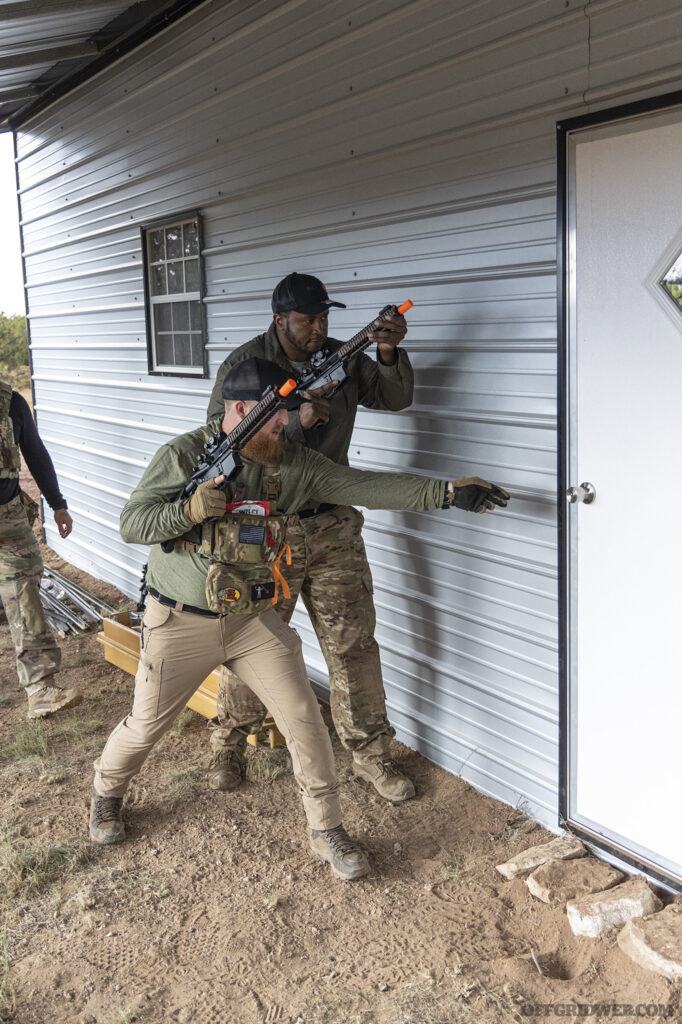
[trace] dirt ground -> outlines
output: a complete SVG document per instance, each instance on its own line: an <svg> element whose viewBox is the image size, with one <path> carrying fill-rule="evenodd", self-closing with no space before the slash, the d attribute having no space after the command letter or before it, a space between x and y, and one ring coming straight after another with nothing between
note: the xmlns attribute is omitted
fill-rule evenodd
<svg viewBox="0 0 682 1024"><path fill-rule="evenodd" d="M285 750L251 749L247 783L235 794L214 793L205 786L204 771L209 756L207 723L185 710L134 781L124 807L128 842L109 848L92 847L87 838L87 814L93 762L110 731L130 707L133 678L105 662L94 634L64 640L62 686L79 686L86 698L80 707L39 723L26 721L26 698L18 686L8 628L0 626L0 1022L18 1024L272 1024L484 1024L577 1014L577 1004L647 1004L647 1016L681 1020L680 987L636 966L618 950L614 933L598 940L574 937L562 907L546 906L531 896L523 880L505 881L494 867L523 849L552 837L518 811L488 798L398 743L394 753L417 785L418 799L394 807L351 774L349 755L335 742L345 824L371 857L372 875L355 883L340 883L309 854L301 805ZM45 549L45 561L118 607L131 605L113 588L84 575Z"/></svg>

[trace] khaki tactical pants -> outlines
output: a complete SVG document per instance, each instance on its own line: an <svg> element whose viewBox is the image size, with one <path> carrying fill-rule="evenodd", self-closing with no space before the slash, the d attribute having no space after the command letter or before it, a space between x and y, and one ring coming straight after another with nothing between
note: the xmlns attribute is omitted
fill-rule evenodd
<svg viewBox="0 0 682 1024"><path fill-rule="evenodd" d="M0 595L8 621L16 655L16 662L20 685L27 687L38 682L49 685L51 676L60 668L61 652L46 622L39 594L39 582L44 568L38 542L29 524L26 512L19 496L9 502L0 506Z"/></svg>
<svg viewBox="0 0 682 1024"><path fill-rule="evenodd" d="M139 770L154 744L160 739L206 676L219 664L228 663L268 707L287 743L309 825L315 829L329 829L341 824L335 765L329 735L307 678L298 635L280 620L271 607L263 615L227 615L216 619L162 605L150 596L142 624L141 647L132 711L112 732L95 767L94 789L100 796L123 796L129 781Z"/></svg>
<svg viewBox="0 0 682 1024"><path fill-rule="evenodd" d="M310 617L329 670L331 707L334 725L345 748L376 754L387 751L394 732L387 719L379 652L374 636L376 617L372 595L372 580L361 532L364 519L353 507L340 506L330 511L307 518L290 517L285 540L291 547L292 565L288 566L282 558L280 566L292 594L288 600L280 598L275 608L281 618L288 624L300 593ZM214 750L234 745L240 734L258 731L265 712L263 704L234 669L221 669L218 703L219 726L212 732L211 743Z"/></svg>

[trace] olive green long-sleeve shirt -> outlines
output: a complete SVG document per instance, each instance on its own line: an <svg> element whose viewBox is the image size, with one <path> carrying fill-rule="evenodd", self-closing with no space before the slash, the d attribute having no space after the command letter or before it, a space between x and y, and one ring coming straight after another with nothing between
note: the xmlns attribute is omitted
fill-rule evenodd
<svg viewBox="0 0 682 1024"><path fill-rule="evenodd" d="M148 563L147 581L156 591L185 604L206 608L205 584L208 567L207 559L188 551L162 552L160 542L188 535L191 540L200 540L200 530L185 517L177 496L189 478L205 442L220 429L220 420L214 420L165 444L154 456L122 512L120 530L124 542L152 545ZM445 488L444 481L407 474L368 472L338 465L317 452L300 446L291 446L281 467L281 489L277 510L283 514L293 514L310 500L371 508L403 510L432 510L442 507ZM227 501L233 500L237 483L244 487L244 500L259 500L262 496L263 467L244 458L244 466L236 480L230 483Z"/></svg>
<svg viewBox="0 0 682 1024"><path fill-rule="evenodd" d="M289 423L285 430L285 439L297 445L305 445L339 464L347 465L349 448L358 404L371 409L397 411L407 408L413 400L414 379L413 370L405 350L399 346L396 350L397 360L393 366L385 365L362 352L350 359L347 366L348 378L341 389L330 399L330 421L307 430L301 427L298 410L289 412ZM229 369L247 358L258 357L278 364L291 376L295 377L297 372L285 355L277 336L274 320L268 331L252 339L234 351L219 368L207 411L207 420L223 416L222 384ZM326 346L331 353L337 351L343 343L334 339L327 339Z"/></svg>

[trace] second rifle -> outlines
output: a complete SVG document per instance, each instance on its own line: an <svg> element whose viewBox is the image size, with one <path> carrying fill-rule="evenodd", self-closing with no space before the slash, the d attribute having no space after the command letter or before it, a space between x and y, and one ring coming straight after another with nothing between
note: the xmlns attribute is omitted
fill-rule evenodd
<svg viewBox="0 0 682 1024"><path fill-rule="evenodd" d="M297 395L336 382L337 386L325 393L325 398L329 398L341 388L348 375L347 364L351 357L362 351L371 344L369 337L373 332L380 329L383 322L397 314L402 315L414 305L408 300L398 306L391 304L385 306L374 320L341 346L336 352L330 353L324 348L312 355L301 372L296 388Z"/></svg>

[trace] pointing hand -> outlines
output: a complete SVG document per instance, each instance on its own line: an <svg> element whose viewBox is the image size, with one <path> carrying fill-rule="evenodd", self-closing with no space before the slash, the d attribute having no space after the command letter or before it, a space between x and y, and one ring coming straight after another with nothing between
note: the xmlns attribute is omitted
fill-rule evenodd
<svg viewBox="0 0 682 1024"><path fill-rule="evenodd" d="M458 478L448 483L445 497L446 507L453 506L468 511L483 513L487 510L494 510L495 506L506 508L510 496L504 489L475 476Z"/></svg>

